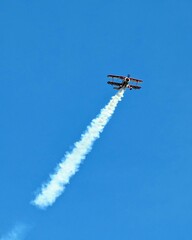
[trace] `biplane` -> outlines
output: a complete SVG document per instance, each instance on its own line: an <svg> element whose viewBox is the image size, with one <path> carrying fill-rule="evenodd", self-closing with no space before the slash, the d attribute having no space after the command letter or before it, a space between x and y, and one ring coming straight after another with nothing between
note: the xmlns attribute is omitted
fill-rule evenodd
<svg viewBox="0 0 192 240"><path fill-rule="evenodd" d="M114 78L120 79L123 82L119 82L109 81L107 83L116 87L113 88L117 90L128 88L131 90L134 89L140 89L141 87L142 86L134 85L130 84L130 82L136 82L137 84L143 82L142 80L130 77L129 73L127 76L112 75L110 74L106 76L109 77L113 79Z"/></svg>

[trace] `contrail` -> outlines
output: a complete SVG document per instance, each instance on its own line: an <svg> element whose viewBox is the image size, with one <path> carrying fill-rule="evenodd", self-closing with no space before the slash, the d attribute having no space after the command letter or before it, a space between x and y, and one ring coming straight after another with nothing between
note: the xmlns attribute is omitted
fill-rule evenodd
<svg viewBox="0 0 192 240"><path fill-rule="evenodd" d="M116 107L118 103L122 98L124 94L124 90L120 90L116 95L114 95L111 99L107 105L103 108L98 116L94 119L93 119L91 123L87 128L84 134L82 134L80 140L74 144L74 148L71 152L67 152L64 157L59 164L54 174L50 175L50 179L47 183L42 185L40 192L31 203L42 209L53 204L58 196L64 191L65 185L69 183L70 178L78 171L80 165L85 158L87 154L91 151L93 143L100 135L114 112Z"/></svg>

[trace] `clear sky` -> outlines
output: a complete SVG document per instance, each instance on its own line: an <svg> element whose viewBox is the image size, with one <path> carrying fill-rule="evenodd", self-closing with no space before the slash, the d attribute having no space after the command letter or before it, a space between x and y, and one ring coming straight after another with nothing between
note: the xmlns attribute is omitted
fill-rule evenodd
<svg viewBox="0 0 192 240"><path fill-rule="evenodd" d="M55 239L80 240L117 239L126 240L160 240L164 239L185 240L192 239L191 223L192 219L192 146L192 128L191 124L192 114L192 80L191 58L192 54L192 4L191 0L163 0L159 1L145 0L94 0L48 1L42 0L25 1L1 0L0 5L0 157L1 162L0 173L0 240L4 239L51 240ZM45 210L41 210L30 204L41 184L46 181L66 151L71 150L74 142L78 140L90 122L106 104L115 93L111 86L107 85L107 74L115 74L128 75L144 80L141 91L126 91L123 101L119 103L118 108L91 152L81 166L79 171L71 180L64 193L53 205ZM17 226L21 226L25 233L12 237Z"/></svg>

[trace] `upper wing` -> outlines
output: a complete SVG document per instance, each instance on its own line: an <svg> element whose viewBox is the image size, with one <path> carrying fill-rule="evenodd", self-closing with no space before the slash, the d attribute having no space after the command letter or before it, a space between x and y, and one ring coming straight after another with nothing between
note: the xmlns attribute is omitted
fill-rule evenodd
<svg viewBox="0 0 192 240"><path fill-rule="evenodd" d="M120 83L108 81L107 83L113 85L117 86L121 86L123 84Z"/></svg>
<svg viewBox="0 0 192 240"><path fill-rule="evenodd" d="M109 77L114 78L118 78L122 80L123 80L127 77L124 76L114 75L109 74L109 75L106 76Z"/></svg>
<svg viewBox="0 0 192 240"><path fill-rule="evenodd" d="M138 79L132 78L130 78L131 81L138 82L143 82L143 81Z"/></svg>
<svg viewBox="0 0 192 240"><path fill-rule="evenodd" d="M138 86L130 85L131 88L136 89L140 89L141 87L142 86Z"/></svg>

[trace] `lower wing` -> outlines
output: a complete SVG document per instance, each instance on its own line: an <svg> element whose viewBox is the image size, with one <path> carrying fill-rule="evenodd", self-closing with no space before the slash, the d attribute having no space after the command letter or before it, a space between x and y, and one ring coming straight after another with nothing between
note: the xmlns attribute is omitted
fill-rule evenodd
<svg viewBox="0 0 192 240"><path fill-rule="evenodd" d="M138 86L130 85L131 88L136 89L140 89L142 87Z"/></svg>
<svg viewBox="0 0 192 240"><path fill-rule="evenodd" d="M121 86L123 84L120 83L108 81L107 83L113 85L117 86Z"/></svg>

